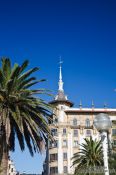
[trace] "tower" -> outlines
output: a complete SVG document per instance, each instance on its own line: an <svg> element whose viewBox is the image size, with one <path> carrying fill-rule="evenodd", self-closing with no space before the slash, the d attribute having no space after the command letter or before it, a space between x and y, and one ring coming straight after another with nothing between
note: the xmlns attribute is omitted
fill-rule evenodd
<svg viewBox="0 0 116 175"><path fill-rule="evenodd" d="M51 131L55 139L55 142L53 143L49 143L49 174L57 174L57 173L62 175L66 173L70 173L70 155L70 151L67 149L71 149L70 146L70 142L68 142L67 137L70 137L70 133L68 133L67 126L64 125L67 123L67 116L64 111L67 109L72 107L73 105L74 104L70 101L68 99L64 92L62 74L62 62L60 61L59 73L58 92L53 101L52 101L49 103L55 106L55 110L54 111L55 115L53 117L53 123L49 126L51 127ZM69 151L69 154L66 153L68 153ZM68 161L66 160L69 159ZM65 159L65 163L64 161Z"/></svg>

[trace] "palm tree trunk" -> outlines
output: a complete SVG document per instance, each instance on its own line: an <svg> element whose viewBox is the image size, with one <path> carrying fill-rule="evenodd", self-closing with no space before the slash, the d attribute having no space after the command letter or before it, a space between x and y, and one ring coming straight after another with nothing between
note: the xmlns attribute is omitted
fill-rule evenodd
<svg viewBox="0 0 116 175"><path fill-rule="evenodd" d="M0 175L7 175L8 173L8 153L6 152L4 152L2 158L1 167L1 171Z"/></svg>
<svg viewBox="0 0 116 175"><path fill-rule="evenodd" d="M8 156L9 158L8 151L8 147L6 141L6 136L3 128L1 135L0 136L0 166L1 170L0 175L7 175L8 174L7 170L8 172Z"/></svg>

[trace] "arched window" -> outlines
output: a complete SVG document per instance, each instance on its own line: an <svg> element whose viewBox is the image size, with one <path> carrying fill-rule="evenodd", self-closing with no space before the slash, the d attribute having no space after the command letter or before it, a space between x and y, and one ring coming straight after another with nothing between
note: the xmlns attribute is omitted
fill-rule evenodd
<svg viewBox="0 0 116 175"><path fill-rule="evenodd" d="M90 127L90 120L87 118L85 122L85 126L88 127Z"/></svg>
<svg viewBox="0 0 116 175"><path fill-rule="evenodd" d="M77 119L75 117L73 120L73 125L76 126L77 126Z"/></svg>

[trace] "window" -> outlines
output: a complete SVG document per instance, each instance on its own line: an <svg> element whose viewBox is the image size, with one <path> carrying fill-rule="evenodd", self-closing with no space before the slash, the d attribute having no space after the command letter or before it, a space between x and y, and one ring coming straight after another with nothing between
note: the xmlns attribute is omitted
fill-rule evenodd
<svg viewBox="0 0 116 175"><path fill-rule="evenodd" d="M113 140L113 146L116 146L116 140Z"/></svg>
<svg viewBox="0 0 116 175"><path fill-rule="evenodd" d="M63 147L67 147L67 140L63 140Z"/></svg>
<svg viewBox="0 0 116 175"><path fill-rule="evenodd" d="M52 147L53 142L51 141L49 141L49 147Z"/></svg>
<svg viewBox="0 0 116 175"><path fill-rule="evenodd" d="M87 137L91 136L91 130L86 130L86 136L89 136Z"/></svg>
<svg viewBox="0 0 116 175"><path fill-rule="evenodd" d="M73 120L73 125L76 126L77 126L77 119L75 117Z"/></svg>
<svg viewBox="0 0 116 175"><path fill-rule="evenodd" d="M87 118L85 122L85 127L89 128L90 126L90 120Z"/></svg>
<svg viewBox="0 0 116 175"><path fill-rule="evenodd" d="M52 130L51 128L51 133L53 136L57 136L57 129L53 128Z"/></svg>
<svg viewBox="0 0 116 175"><path fill-rule="evenodd" d="M78 141L76 140L74 140L74 147L78 147Z"/></svg>
<svg viewBox="0 0 116 175"><path fill-rule="evenodd" d="M63 153L63 160L67 160L67 153Z"/></svg>
<svg viewBox="0 0 116 175"><path fill-rule="evenodd" d="M50 167L50 173L51 175L54 174L58 173L58 167Z"/></svg>
<svg viewBox="0 0 116 175"><path fill-rule="evenodd" d="M54 124L58 123L58 118L54 118Z"/></svg>
<svg viewBox="0 0 116 175"><path fill-rule="evenodd" d="M58 140L57 140L55 141L54 142L54 147L58 147Z"/></svg>
<svg viewBox="0 0 116 175"><path fill-rule="evenodd" d="M9 170L11 168L11 164L9 164Z"/></svg>
<svg viewBox="0 0 116 175"><path fill-rule="evenodd" d="M67 166L64 166L64 173L67 173Z"/></svg>
<svg viewBox="0 0 116 175"><path fill-rule="evenodd" d="M57 161L58 159L58 155L56 154L50 154L50 161Z"/></svg>
<svg viewBox="0 0 116 175"><path fill-rule="evenodd" d="M116 129L112 129L112 136L116 136Z"/></svg>
<svg viewBox="0 0 116 175"><path fill-rule="evenodd" d="M51 141L49 143L49 147L54 148L58 147L58 140L53 141L55 142Z"/></svg>
<svg viewBox="0 0 116 175"><path fill-rule="evenodd" d="M73 133L75 138L76 137L78 136L78 130L76 129L74 129Z"/></svg>
<svg viewBox="0 0 116 175"><path fill-rule="evenodd" d="M66 128L63 128L63 134L66 134Z"/></svg>
<svg viewBox="0 0 116 175"><path fill-rule="evenodd" d="M116 120L112 120L112 124L116 126Z"/></svg>
<svg viewBox="0 0 116 175"><path fill-rule="evenodd" d="M61 110L64 110L64 106L61 106Z"/></svg>

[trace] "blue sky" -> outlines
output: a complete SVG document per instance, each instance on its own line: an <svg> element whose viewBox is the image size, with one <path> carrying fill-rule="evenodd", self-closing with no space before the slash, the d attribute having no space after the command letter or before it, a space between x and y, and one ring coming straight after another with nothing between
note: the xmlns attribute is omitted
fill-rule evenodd
<svg viewBox="0 0 116 175"><path fill-rule="evenodd" d="M11 58L13 63L15 62L22 63L25 59L29 59L31 67L38 66L42 70L35 75L39 78L37 79L45 78L48 80L43 85L43 87L53 90L54 95L57 91L58 87L57 83L58 81L58 66L59 56L62 56L63 64L63 77L65 93L67 94L69 99L74 102L77 107L81 99L84 107L90 107L93 98L96 107L103 107L104 102L108 103L108 107L116 108L116 93L114 90L116 87L116 9L116 0L48 0L20 0L15 1L11 0L5 0L0 2L0 56L7 56ZM25 153L21 153L17 145L16 152L12 154L17 170L29 172L41 172L43 156L37 155L33 158L30 157L27 149Z"/></svg>

